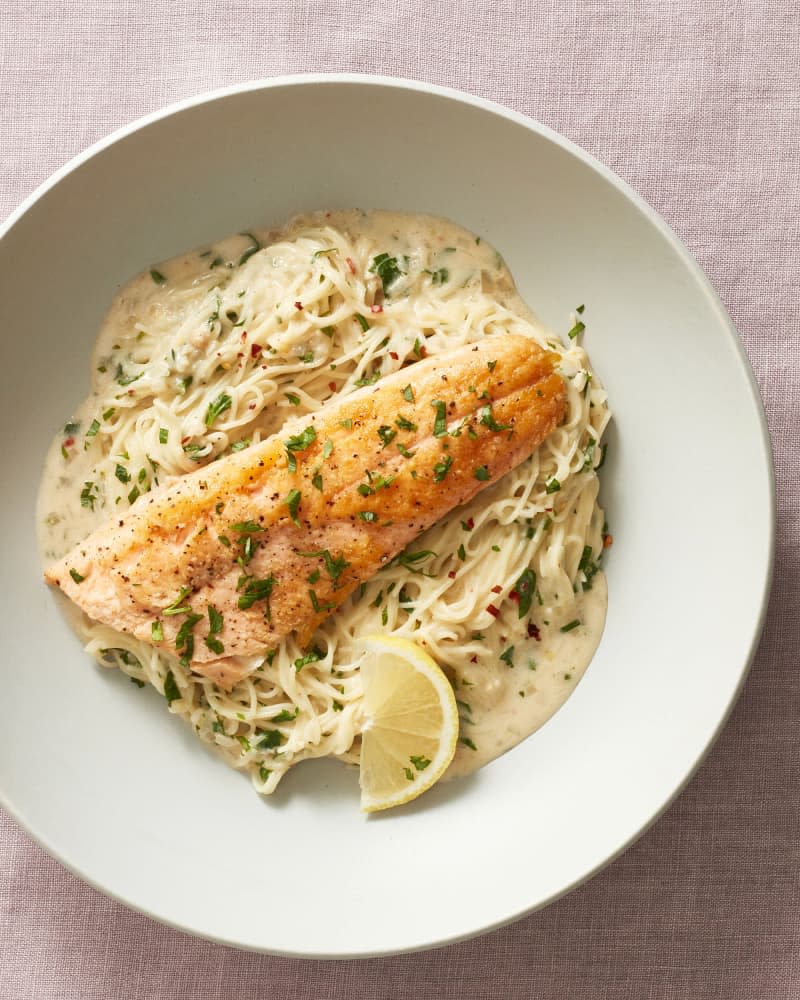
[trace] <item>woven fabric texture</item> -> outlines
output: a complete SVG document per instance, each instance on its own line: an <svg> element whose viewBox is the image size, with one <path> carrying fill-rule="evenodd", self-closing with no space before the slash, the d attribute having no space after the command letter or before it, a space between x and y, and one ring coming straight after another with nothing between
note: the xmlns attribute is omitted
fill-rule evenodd
<svg viewBox="0 0 800 1000"><path fill-rule="evenodd" d="M777 0L636 0L542 0L535 4L469 0L446 5L316 1L103 0L0 2L0 218L75 153L118 126L184 96L244 80L299 71L361 71L423 79L489 97L551 126L589 151L628 181L676 230L709 275L740 332L765 400L776 460L779 528L776 573L766 630L742 697L719 741L688 789L652 829L602 874L549 908L482 938L421 955L338 963L277 959L218 946L172 931L114 902L59 867L6 816L0 814L0 998L30 1000L293 998L550 998L622 1000L800 998L800 726L800 614L800 404L800 170L800 24L795 4Z"/></svg>

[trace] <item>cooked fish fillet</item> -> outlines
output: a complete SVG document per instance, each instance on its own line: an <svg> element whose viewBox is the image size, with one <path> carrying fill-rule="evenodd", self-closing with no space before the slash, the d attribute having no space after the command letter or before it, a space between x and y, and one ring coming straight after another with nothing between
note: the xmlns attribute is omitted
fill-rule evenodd
<svg viewBox="0 0 800 1000"><path fill-rule="evenodd" d="M294 631L302 647L309 643L315 629L348 595L451 509L467 501L525 459L562 420L566 409L566 386L553 367L558 358L521 335L496 336L417 363L324 407L266 440L182 477L168 488L141 496L127 513L98 529L44 573L47 581L60 587L89 617L175 653L196 672L229 689L250 669L239 658L267 652Z"/></svg>

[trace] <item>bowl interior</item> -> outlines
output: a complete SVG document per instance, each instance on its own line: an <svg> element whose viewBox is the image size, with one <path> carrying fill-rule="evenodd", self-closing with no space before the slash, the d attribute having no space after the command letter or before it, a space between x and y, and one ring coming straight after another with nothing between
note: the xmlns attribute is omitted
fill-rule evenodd
<svg viewBox="0 0 800 1000"><path fill-rule="evenodd" d="M698 269L663 225L615 178L556 135L476 100L396 81L331 78L274 81L195 102L126 131L66 172L26 208L0 240L0 286L5 309L0 434L11 474L5 482L3 600L9 622L0 671L6 720L0 730L0 796L20 821L71 868L112 894L172 924L229 942L288 954L344 956L413 949L476 933L541 905L594 871L632 839L674 795L712 739L738 690L759 626L770 567L772 510L770 462L758 397L736 336ZM34 500L47 443L87 389L89 351L104 312L118 287L142 267L209 240L308 210L359 206L445 215L489 239L506 257L523 295L544 322L563 332L572 308L586 302L586 343L615 412L603 496L615 542L608 560L610 603L605 637L587 675L565 707L540 732L469 780L440 787L397 814L366 820L359 814L356 776L333 762L307 763L287 778L273 800L263 802L165 711L163 699L93 665L79 647L40 576L34 530Z"/></svg>

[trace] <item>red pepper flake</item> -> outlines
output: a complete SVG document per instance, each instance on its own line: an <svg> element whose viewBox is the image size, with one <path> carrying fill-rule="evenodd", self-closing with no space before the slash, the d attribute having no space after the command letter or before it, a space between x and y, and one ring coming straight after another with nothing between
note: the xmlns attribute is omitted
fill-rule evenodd
<svg viewBox="0 0 800 1000"><path fill-rule="evenodd" d="M74 437L71 436L66 438L63 442L64 447L68 448L74 445L75 441Z"/></svg>
<svg viewBox="0 0 800 1000"><path fill-rule="evenodd" d="M251 410L252 410L256 409L256 405L258 405L254 402L253 402L248 405L248 409Z"/></svg>
<svg viewBox="0 0 800 1000"><path fill-rule="evenodd" d="M335 392L337 388L337 386L336 382L332 381L328 383L328 386L331 392Z"/></svg>
<svg viewBox="0 0 800 1000"><path fill-rule="evenodd" d="M473 663L477 663L477 655L473 655L470 659L470 662Z"/></svg>
<svg viewBox="0 0 800 1000"><path fill-rule="evenodd" d="M603 536L603 548L610 548L613 544L613 537L610 533Z"/></svg>
<svg viewBox="0 0 800 1000"><path fill-rule="evenodd" d="M303 303L299 301L295 301L294 305L297 310L302 311L303 307Z"/></svg>
<svg viewBox="0 0 800 1000"><path fill-rule="evenodd" d="M356 275L356 269L354 264L351 258L347 256L346 262L351 274Z"/></svg>
<svg viewBox="0 0 800 1000"><path fill-rule="evenodd" d="M527 627L528 637L533 638L537 641L540 641L540 633L539 629L533 622L529 621Z"/></svg>
<svg viewBox="0 0 800 1000"><path fill-rule="evenodd" d="M498 594L502 593L502 586L498 585L495 585L492 589L492 593Z"/></svg>
<svg viewBox="0 0 800 1000"><path fill-rule="evenodd" d="M419 349L418 355L420 359L427 357L427 348L422 344Z"/></svg>
<svg viewBox="0 0 800 1000"><path fill-rule="evenodd" d="M467 530L471 531L472 530L474 529L474 520L471 516L466 522Z"/></svg>
<svg viewBox="0 0 800 1000"><path fill-rule="evenodd" d="M551 512L553 511L553 507L547 507L543 509L546 512Z"/></svg>
<svg viewBox="0 0 800 1000"><path fill-rule="evenodd" d="M254 358L258 357L261 353L263 349L259 344L255 343L251 345L251 356Z"/></svg>
<svg viewBox="0 0 800 1000"><path fill-rule="evenodd" d="M181 444L183 445L191 441L191 436L186 436L181 439Z"/></svg>
<svg viewBox="0 0 800 1000"><path fill-rule="evenodd" d="M455 579L456 577L456 571L449 571L447 576L451 579Z"/></svg>
<svg viewBox="0 0 800 1000"><path fill-rule="evenodd" d="M397 352L391 351L390 350L389 355L395 361L399 359L399 356Z"/></svg>
<svg viewBox="0 0 800 1000"><path fill-rule="evenodd" d="M379 304L373 304L371 307L371 312L375 314L382 313L383 311L383 306Z"/></svg>
<svg viewBox="0 0 800 1000"><path fill-rule="evenodd" d="M519 601L519 593L515 590L511 590L508 595L511 600L518 603Z"/></svg>
<svg viewBox="0 0 800 1000"><path fill-rule="evenodd" d="M486 609L494 618L498 617L500 613L499 609L490 603Z"/></svg>

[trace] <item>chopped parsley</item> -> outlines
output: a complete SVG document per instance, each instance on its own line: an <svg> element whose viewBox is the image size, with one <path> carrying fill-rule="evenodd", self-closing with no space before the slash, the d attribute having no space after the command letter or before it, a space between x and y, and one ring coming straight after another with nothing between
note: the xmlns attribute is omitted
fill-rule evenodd
<svg viewBox="0 0 800 1000"><path fill-rule="evenodd" d="M481 407L479 419L479 423L487 427L491 430L497 432L509 429L512 425L508 424L498 424L495 420L493 416L491 405Z"/></svg>
<svg viewBox="0 0 800 1000"><path fill-rule="evenodd" d="M292 392L287 392L283 395L285 395L290 404L296 406L300 405L301 401L300 397Z"/></svg>
<svg viewBox="0 0 800 1000"><path fill-rule="evenodd" d="M442 285L449 280L449 270L446 268L440 268L440 269L430 272L431 277L431 281L434 286L438 285Z"/></svg>
<svg viewBox="0 0 800 1000"><path fill-rule="evenodd" d="M514 588L518 596L519 601L518 606L518 616L520 619L524 617L529 613L536 586L536 575L530 568L526 568L515 583Z"/></svg>
<svg viewBox="0 0 800 1000"><path fill-rule="evenodd" d="M483 465L475 468L474 474L475 478L481 481L488 481L490 477L490 474L487 466Z"/></svg>
<svg viewBox="0 0 800 1000"><path fill-rule="evenodd" d="M261 249L261 245L255 236L248 232L240 235L246 236L252 241L252 245L245 250L238 261L238 266L242 266L248 259Z"/></svg>
<svg viewBox="0 0 800 1000"><path fill-rule="evenodd" d="M355 318L359 324L363 332L370 330L370 325L366 318L361 314L356 313Z"/></svg>
<svg viewBox="0 0 800 1000"><path fill-rule="evenodd" d="M167 673L164 683L164 694L168 704L169 705L172 701L181 699L181 694L172 671L170 669Z"/></svg>
<svg viewBox="0 0 800 1000"><path fill-rule="evenodd" d="M163 626L161 620L157 619L151 623L151 637L154 642L162 642L164 638Z"/></svg>
<svg viewBox="0 0 800 1000"><path fill-rule="evenodd" d="M121 364L117 364L115 376L115 380L120 386L124 387L129 385L142 377L143 373L132 375L126 373Z"/></svg>
<svg viewBox="0 0 800 1000"><path fill-rule="evenodd" d="M358 387L362 387L375 384L382 376L381 370L375 370L371 375L360 378L353 383Z"/></svg>
<svg viewBox="0 0 800 1000"><path fill-rule="evenodd" d="M298 515L299 506L301 501L301 491L296 489L292 489L287 496L284 502L285 502L289 510L290 516L295 525L300 526Z"/></svg>
<svg viewBox="0 0 800 1000"><path fill-rule="evenodd" d="M320 602L314 590L309 588L308 595L313 609L315 613L319 613L321 611L326 611L334 609L336 606L335 602ZM317 570L317 580L319 577L319 573Z"/></svg>
<svg viewBox="0 0 800 1000"><path fill-rule="evenodd" d="M178 651L183 650L183 655L180 661L186 665L191 660L194 650L194 641L193 630L196 624L201 620L203 616L195 613L190 610L181 625L175 638L175 646Z"/></svg>
<svg viewBox="0 0 800 1000"><path fill-rule="evenodd" d="M168 428L163 427L159 429L159 444L167 444L169 437L169 432Z"/></svg>
<svg viewBox="0 0 800 1000"><path fill-rule="evenodd" d="M69 571L71 577L76 584L80 584L85 580L85 576L81 575L78 571L71 567Z"/></svg>
<svg viewBox="0 0 800 1000"><path fill-rule="evenodd" d="M223 616L214 606L209 604L207 609L209 620L209 626L210 634L218 634L222 631L224 622Z"/></svg>
<svg viewBox="0 0 800 1000"><path fill-rule="evenodd" d="M154 283L161 285L166 284L166 278L162 273L155 269L150 269L150 275Z"/></svg>
<svg viewBox="0 0 800 1000"><path fill-rule="evenodd" d="M213 402L209 404L204 420L205 425L210 428L221 414L231 408L232 404L232 400L230 396L225 393L221 393Z"/></svg>
<svg viewBox="0 0 800 1000"><path fill-rule="evenodd" d="M409 759L417 771L423 771L431 764L431 760L422 755L416 756L412 754Z"/></svg>
<svg viewBox="0 0 800 1000"><path fill-rule="evenodd" d="M576 619L561 627L560 631L563 633L569 632L576 628L580 626L581 622Z"/></svg>
<svg viewBox="0 0 800 1000"><path fill-rule="evenodd" d="M445 455L442 461L435 464L433 468L434 476L433 475L434 482L442 482L447 475L453 463L453 457L450 455Z"/></svg>
<svg viewBox="0 0 800 1000"><path fill-rule="evenodd" d="M183 603L186 597L191 593L191 589L187 587L181 587L178 597L173 603L162 610L162 614L166 616L171 616L191 612L190 606Z"/></svg>
<svg viewBox="0 0 800 1000"><path fill-rule="evenodd" d="M248 520L229 525L230 530L236 532L241 535L246 535L259 532L264 530L260 524L251 520Z"/></svg>
<svg viewBox="0 0 800 1000"><path fill-rule="evenodd" d="M238 607L242 610L248 610L258 601L266 601L266 615L269 619L269 599L276 580L271 574L268 578L262 579L249 578L246 582L244 592L238 597Z"/></svg>
<svg viewBox="0 0 800 1000"><path fill-rule="evenodd" d="M560 491L561 485L558 479L554 477L552 477L545 482L545 489L547 494L551 494Z"/></svg>
<svg viewBox="0 0 800 1000"><path fill-rule="evenodd" d="M510 646L500 655L500 659L507 664L508 667L514 667L513 660L515 646Z"/></svg>
<svg viewBox="0 0 800 1000"><path fill-rule="evenodd" d="M316 645L311 651L300 658L294 661L294 667L298 672L305 666L309 664L323 659L324 655Z"/></svg>
<svg viewBox="0 0 800 1000"><path fill-rule="evenodd" d="M366 522L374 522L378 520L378 516L375 512L369 511L360 511L358 514L359 518Z"/></svg>
<svg viewBox="0 0 800 1000"><path fill-rule="evenodd" d="M579 320L575 324L568 332L568 339L574 339L585 330L585 324Z"/></svg>
<svg viewBox="0 0 800 1000"><path fill-rule="evenodd" d="M377 432L378 436L382 442L382 448L385 449L397 435L397 431L393 429L388 425L383 425L379 427Z"/></svg>
<svg viewBox="0 0 800 1000"><path fill-rule="evenodd" d="M441 437L447 435L446 409L446 405L444 401L439 400L435 400L430 403L436 409L436 414L433 432L435 437Z"/></svg>
<svg viewBox="0 0 800 1000"><path fill-rule="evenodd" d="M316 431L314 427L310 425L298 435L291 436L285 443L286 450L289 452L298 452L306 450L316 439Z"/></svg>
<svg viewBox="0 0 800 1000"><path fill-rule="evenodd" d="M296 706L293 712L283 709L275 716L270 720L275 723L293 721L299 714L299 708Z"/></svg>
<svg viewBox="0 0 800 1000"><path fill-rule="evenodd" d="M389 295L389 289L404 273L399 266L396 258L391 256L387 253L382 253L375 257L369 270L380 278L383 288L385 294Z"/></svg>
<svg viewBox="0 0 800 1000"><path fill-rule="evenodd" d="M342 572L351 565L342 555L334 557L328 549L305 552L297 552L301 557L308 558L322 557L323 559L326 571L334 585L334 589L337 589L338 580Z"/></svg>
<svg viewBox="0 0 800 1000"><path fill-rule="evenodd" d="M280 730L275 729L273 730L264 730L259 733L260 738L256 745L258 749L273 749L278 747L284 742L284 737Z"/></svg>
<svg viewBox="0 0 800 1000"><path fill-rule="evenodd" d="M403 388L402 393L404 399L408 402L414 403L415 398L412 386L410 384Z"/></svg>
<svg viewBox="0 0 800 1000"><path fill-rule="evenodd" d="M95 501L98 495L98 488L94 482L85 482L80 495L80 502L82 507L88 508L94 511Z"/></svg>
<svg viewBox="0 0 800 1000"><path fill-rule="evenodd" d="M130 482L131 476L128 470L120 464L117 464L115 468L115 476L123 484Z"/></svg>
<svg viewBox="0 0 800 1000"><path fill-rule="evenodd" d="M91 437L95 436L98 432L100 428L100 423L95 417L90 425L86 433L85 437Z"/></svg>
<svg viewBox="0 0 800 1000"><path fill-rule="evenodd" d="M600 569L600 565L592 560L593 551L591 546L586 545L583 550L581 559L579 563L579 571L583 572L585 579L583 585L583 590L591 590L593 578Z"/></svg>

